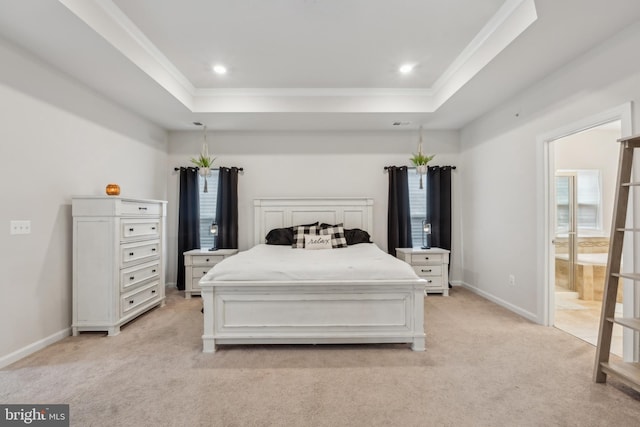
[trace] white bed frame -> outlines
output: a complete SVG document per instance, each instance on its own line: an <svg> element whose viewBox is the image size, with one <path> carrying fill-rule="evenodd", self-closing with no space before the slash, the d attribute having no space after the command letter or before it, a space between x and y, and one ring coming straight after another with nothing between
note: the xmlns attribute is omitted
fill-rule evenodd
<svg viewBox="0 0 640 427"><path fill-rule="evenodd" d="M351 343L410 343L413 351L425 351L424 316L424 280L320 281L282 282L242 281L201 281L200 283L204 308L203 352L215 352L217 344L308 344ZM368 198L277 198L254 200L255 244L264 243L264 238L270 229L318 221L332 224L343 223L346 228L359 228L372 232L372 216L373 200Z"/></svg>

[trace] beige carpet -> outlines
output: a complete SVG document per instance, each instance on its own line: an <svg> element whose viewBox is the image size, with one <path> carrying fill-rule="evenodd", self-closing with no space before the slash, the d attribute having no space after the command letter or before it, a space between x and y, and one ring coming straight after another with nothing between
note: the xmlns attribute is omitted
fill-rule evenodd
<svg viewBox="0 0 640 427"><path fill-rule="evenodd" d="M462 288L454 288L449 298L433 294L426 299L427 352L412 352L406 345L300 346L228 346L213 354L201 354L201 299L184 300L178 292L170 289L166 307L156 309L127 325L116 338L93 333L67 338L0 371L0 403L69 403L72 426L511 426L638 426L640 422L640 395L611 379L607 384L594 384L591 379L595 347L556 329L536 325Z"/></svg>

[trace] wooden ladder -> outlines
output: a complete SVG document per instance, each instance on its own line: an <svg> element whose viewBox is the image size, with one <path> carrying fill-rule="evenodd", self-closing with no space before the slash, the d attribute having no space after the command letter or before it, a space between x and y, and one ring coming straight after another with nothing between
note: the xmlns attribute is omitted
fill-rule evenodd
<svg viewBox="0 0 640 427"><path fill-rule="evenodd" d="M620 149L619 164L608 260L606 272L594 373L594 382L605 383L607 375L611 375L636 390L640 392L640 363L632 362L610 362L609 359L613 325L618 324L636 331L640 331L640 317L627 318L615 316L616 300L620 278L634 280L634 287L640 279L640 274L635 272L621 272L621 261L624 238L627 232L640 232L640 228L625 228L630 187L640 186L640 182L631 182L634 149L640 148L640 135L619 139L621 145Z"/></svg>

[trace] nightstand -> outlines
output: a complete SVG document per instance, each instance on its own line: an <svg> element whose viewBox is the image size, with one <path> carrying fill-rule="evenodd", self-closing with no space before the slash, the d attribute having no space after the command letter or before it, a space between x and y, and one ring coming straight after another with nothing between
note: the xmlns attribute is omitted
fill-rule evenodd
<svg viewBox="0 0 640 427"><path fill-rule="evenodd" d="M448 269L450 251L445 249L433 247L428 249L414 248L396 248L396 256L411 265L418 276L426 280L425 293L441 293L445 296L449 296Z"/></svg>
<svg viewBox="0 0 640 427"><path fill-rule="evenodd" d="M239 249L220 249L213 251L206 249L195 249L184 252L185 278L185 298L190 299L192 295L201 295L201 289L199 285L200 279L215 265L224 259L237 253Z"/></svg>

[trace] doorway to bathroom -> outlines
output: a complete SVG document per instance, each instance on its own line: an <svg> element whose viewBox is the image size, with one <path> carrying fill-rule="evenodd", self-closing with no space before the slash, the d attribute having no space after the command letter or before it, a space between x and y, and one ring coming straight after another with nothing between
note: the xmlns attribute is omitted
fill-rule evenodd
<svg viewBox="0 0 640 427"><path fill-rule="evenodd" d="M554 289L553 326L595 345L597 341L609 246L611 220L614 205L619 151L618 140L622 133L620 119L574 133L555 140L553 144L553 165L555 198L554 209ZM613 335L611 352L619 356L623 355L622 326L615 325ZM618 297L617 311L622 315L622 285Z"/></svg>

